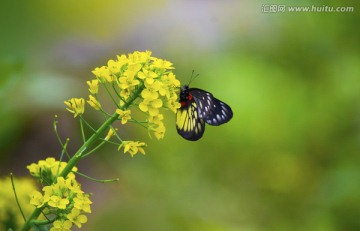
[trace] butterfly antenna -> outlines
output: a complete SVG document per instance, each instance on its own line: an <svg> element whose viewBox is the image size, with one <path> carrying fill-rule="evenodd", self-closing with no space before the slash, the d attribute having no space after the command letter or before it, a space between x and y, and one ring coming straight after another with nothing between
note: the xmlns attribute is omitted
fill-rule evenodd
<svg viewBox="0 0 360 231"><path fill-rule="evenodd" d="M191 77L189 81L188 86L190 86L191 82L196 79L199 75L199 74L194 75L194 72L196 71L192 70L192 72Z"/></svg>

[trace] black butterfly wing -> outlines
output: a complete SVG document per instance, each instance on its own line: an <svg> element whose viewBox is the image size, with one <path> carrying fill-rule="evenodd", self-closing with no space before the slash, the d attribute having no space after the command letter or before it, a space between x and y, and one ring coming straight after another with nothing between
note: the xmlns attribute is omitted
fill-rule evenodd
<svg viewBox="0 0 360 231"><path fill-rule="evenodd" d="M205 123L204 119L200 118L198 113L197 104L195 100L191 99L182 107L177 110L176 121L176 126L178 134L182 136L184 138L191 141L195 141L199 139L203 136L205 128Z"/></svg>
<svg viewBox="0 0 360 231"><path fill-rule="evenodd" d="M193 97L196 103L198 111L199 117L205 120L210 125L218 126L229 121L233 117L233 113L231 108L225 103L221 101L216 98L210 93L206 91L196 88L190 88L189 92Z"/></svg>
<svg viewBox="0 0 360 231"><path fill-rule="evenodd" d="M192 88L188 90L190 91L189 92L192 96L196 103L198 112L200 118L205 119L206 119L211 111L211 109L213 105L213 100L214 98L212 94L206 91L196 88Z"/></svg>
<svg viewBox="0 0 360 231"><path fill-rule="evenodd" d="M233 116L233 113L231 108L225 103L215 98L213 98L213 103L209 113L206 119L205 120L209 125L218 126L229 121Z"/></svg>

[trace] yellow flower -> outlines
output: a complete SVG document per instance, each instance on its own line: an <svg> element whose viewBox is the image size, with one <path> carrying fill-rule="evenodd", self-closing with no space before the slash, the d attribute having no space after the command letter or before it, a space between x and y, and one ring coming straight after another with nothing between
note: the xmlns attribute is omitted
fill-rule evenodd
<svg viewBox="0 0 360 231"><path fill-rule="evenodd" d="M113 136L117 133L116 132L117 129L110 128L107 135L106 134L105 140L107 141Z"/></svg>
<svg viewBox="0 0 360 231"><path fill-rule="evenodd" d="M158 92L161 86L161 83L158 81L153 82L155 83L150 84L146 82L145 83L145 88L141 93L142 98L152 100L158 98L159 96Z"/></svg>
<svg viewBox="0 0 360 231"><path fill-rule="evenodd" d="M124 71L124 75L130 77L130 76L134 77L140 70L142 67L142 65L138 63L134 64L131 64L129 63L127 68L125 72Z"/></svg>
<svg viewBox="0 0 360 231"><path fill-rule="evenodd" d="M117 63L118 61L121 65L122 63L122 66L128 63L128 57L127 59L126 55L117 55Z"/></svg>
<svg viewBox="0 0 360 231"><path fill-rule="evenodd" d="M58 164L58 162L54 159L56 158L50 157L49 157L44 160L40 160L38 163L39 167L43 169L46 168L52 168Z"/></svg>
<svg viewBox="0 0 360 231"><path fill-rule="evenodd" d="M84 194L80 194L75 198L72 200L76 203L74 203L74 207L85 212L90 213L91 213L90 203L91 205L92 203L87 196L82 195Z"/></svg>
<svg viewBox="0 0 360 231"><path fill-rule="evenodd" d="M152 64L153 67L163 69L173 69L175 68L171 66L174 65L170 62L162 59L154 59L153 63Z"/></svg>
<svg viewBox="0 0 360 231"><path fill-rule="evenodd" d="M69 107L65 109L74 114L74 118L75 117L79 115L82 115L84 112L84 104L85 102L83 98L73 98L67 101L64 101L65 105L66 105Z"/></svg>
<svg viewBox="0 0 360 231"><path fill-rule="evenodd" d="M139 152L145 155L145 152L143 148L143 147L147 145L143 142L135 141L137 142L131 141L122 141L124 142L120 145L119 150L123 145L124 147L124 153L129 152L132 157Z"/></svg>
<svg viewBox="0 0 360 231"><path fill-rule="evenodd" d="M91 95L89 95L89 100L87 100L88 104L93 108L96 110L100 110L101 109L101 105L97 99Z"/></svg>
<svg viewBox="0 0 360 231"><path fill-rule="evenodd" d="M144 112L148 112L150 116L157 116L155 115L159 114L159 108L161 108L163 104L161 100L162 99L153 99L155 100L144 99L139 105L140 110Z"/></svg>
<svg viewBox="0 0 360 231"><path fill-rule="evenodd" d="M161 78L162 85L161 86L159 90L159 94L162 96L166 96L169 99L173 95L177 96L178 95L176 91L179 89L180 85L180 81L177 80L172 72L171 72L167 75L163 75Z"/></svg>
<svg viewBox="0 0 360 231"><path fill-rule="evenodd" d="M62 177L58 177L57 180L56 184L55 184L51 186L53 190L54 191L55 191L57 195L62 196L68 197L68 193L72 188L72 179L68 179L70 178L65 179Z"/></svg>
<svg viewBox="0 0 360 231"><path fill-rule="evenodd" d="M136 85L140 84L140 81L134 78L134 76L130 76L132 75L128 76L123 76L119 78L119 82L118 86L122 89L129 89L130 87L131 91Z"/></svg>
<svg viewBox="0 0 360 231"><path fill-rule="evenodd" d="M155 72L146 70L147 69L143 69L142 71L138 73L138 77L141 79L143 79L147 82L146 83L150 84L154 83L154 79L160 77Z"/></svg>
<svg viewBox="0 0 360 231"><path fill-rule="evenodd" d="M86 223L87 221L87 217L85 215L81 214L80 215L80 210L76 208L73 208L71 211L71 213L67 215L67 218L79 228L81 228L83 223Z"/></svg>
<svg viewBox="0 0 360 231"><path fill-rule="evenodd" d="M85 193L81 190L81 185L78 183L77 182L75 179L69 179L73 181L71 181L71 186L69 186L69 190L70 190L72 194L81 194Z"/></svg>
<svg viewBox="0 0 360 231"><path fill-rule="evenodd" d="M131 54L128 54L128 58L129 64L138 63L143 63L148 62L151 56L151 51L147 51L143 52L136 51Z"/></svg>
<svg viewBox="0 0 360 231"><path fill-rule="evenodd" d="M166 128L165 127L163 123L161 123L154 129L152 129L155 136L158 140L163 139L164 137Z"/></svg>
<svg viewBox="0 0 360 231"><path fill-rule="evenodd" d="M69 220L56 220L55 222L54 220L53 227L49 230L52 231L70 231L72 226L72 222Z"/></svg>
<svg viewBox="0 0 360 231"><path fill-rule="evenodd" d="M38 164L32 163L32 164L27 166L27 168L32 176L37 177L41 176L40 175L40 168Z"/></svg>
<svg viewBox="0 0 360 231"><path fill-rule="evenodd" d="M49 198L42 197L44 196L39 192L35 190L36 191L33 191L30 195L30 204L36 206L38 208L42 207L47 201Z"/></svg>
<svg viewBox="0 0 360 231"><path fill-rule="evenodd" d="M167 84L165 84L162 82L158 91L161 96L167 96L165 97L170 98L170 93L171 95L169 87Z"/></svg>
<svg viewBox="0 0 360 231"><path fill-rule="evenodd" d="M148 121L149 119L149 123L152 123L158 125L161 123L162 123L162 121L164 117L162 114L158 114L155 116L149 116Z"/></svg>
<svg viewBox="0 0 360 231"><path fill-rule="evenodd" d="M175 113L177 112L177 111L181 106L181 105L177 100L177 95L175 98L171 98L167 101L166 105L168 109L169 109Z"/></svg>
<svg viewBox="0 0 360 231"><path fill-rule="evenodd" d="M108 68L108 69L111 73L115 75L119 73L123 64L123 63L112 60L109 60L107 64Z"/></svg>
<svg viewBox="0 0 360 231"><path fill-rule="evenodd" d="M102 82L112 82L112 79L111 74L109 70L106 66L103 66L99 68L98 67L93 70L92 73Z"/></svg>
<svg viewBox="0 0 360 231"><path fill-rule="evenodd" d="M54 193L54 189L53 186L45 186L45 188L44 186L42 190L44 193L44 197L47 196L47 201L49 200L52 195L54 195L55 191Z"/></svg>
<svg viewBox="0 0 360 231"><path fill-rule="evenodd" d="M124 100L127 100L129 97L132 91L132 89L129 88L121 90L120 95Z"/></svg>
<svg viewBox="0 0 360 231"><path fill-rule="evenodd" d="M69 200L65 198L61 198L58 196L51 196L49 202L48 200L48 205L54 208L65 209L67 205L68 203L69 205Z"/></svg>
<svg viewBox="0 0 360 231"><path fill-rule="evenodd" d="M95 94L99 93L98 92L99 85L99 81L97 79L95 80L87 81L88 86L89 84L89 89L90 93Z"/></svg>
<svg viewBox="0 0 360 231"><path fill-rule="evenodd" d="M119 114L119 118L121 118L121 123L123 124L127 123L127 121L131 119L131 112L130 110L126 110L124 111L120 109L116 109L116 113Z"/></svg>
<svg viewBox="0 0 360 231"><path fill-rule="evenodd" d="M167 79L167 83L169 86L170 87L175 88L179 88L180 86L180 81L178 79L177 80L175 76L171 71L165 78Z"/></svg>

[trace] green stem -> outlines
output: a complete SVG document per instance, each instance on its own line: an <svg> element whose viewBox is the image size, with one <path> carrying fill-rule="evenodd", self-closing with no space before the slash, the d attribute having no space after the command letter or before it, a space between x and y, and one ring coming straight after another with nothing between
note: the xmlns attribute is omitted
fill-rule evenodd
<svg viewBox="0 0 360 231"><path fill-rule="evenodd" d="M63 170L59 175L58 177L64 177L64 178L70 173L72 169L78 162L83 156L84 151L86 151L100 136L103 132L107 130L110 125L118 119L119 115L115 112L111 117L106 120L88 140L83 144L69 161ZM44 207L40 208L36 208L33 212L29 218L25 223L21 230L24 231L28 231L31 227L31 222L36 219L38 218L44 208ZM127 102L120 108L124 110L130 106L133 102L140 94L144 87L144 83L142 83L135 89L134 94L133 94L129 97Z"/></svg>
<svg viewBox="0 0 360 231"><path fill-rule="evenodd" d="M103 183L107 183L117 181L119 181L119 178L114 179L102 180L96 179L91 177L79 172L76 172L76 174L88 179L96 182Z"/></svg>
<svg viewBox="0 0 360 231"><path fill-rule="evenodd" d="M108 93L112 100L115 104L116 105L118 105L118 102L115 100L110 91L107 87L106 84L103 84L103 85Z"/></svg>
<svg viewBox="0 0 360 231"><path fill-rule="evenodd" d="M86 139L84 131L83 122L82 121L84 120L80 119L80 125L82 137L84 144L86 140Z"/></svg>
<svg viewBox="0 0 360 231"><path fill-rule="evenodd" d="M54 118L53 124L53 128L59 143L65 153L70 160L70 155L68 153L66 149L67 144L69 141L69 139L67 139L65 145L63 144L61 139L58 133L57 128L57 123L58 123L57 119L57 115L55 115Z"/></svg>
<svg viewBox="0 0 360 231"><path fill-rule="evenodd" d="M82 158L86 157L87 156L88 156L96 151L101 147L102 147L103 144L105 144L105 141L103 141L94 148L88 152L84 154L83 154Z"/></svg>
<svg viewBox="0 0 360 231"><path fill-rule="evenodd" d="M10 175L11 179L12 187L15 197L16 201L21 213L24 220L26 223L26 218L20 205L17 195L15 188L15 184L14 182L13 175L11 172Z"/></svg>
<svg viewBox="0 0 360 231"><path fill-rule="evenodd" d="M24 230L29 230L31 227L32 221L37 219L41 213L44 208L44 207L42 208L36 208L31 215L24 225L21 230L26 231Z"/></svg>

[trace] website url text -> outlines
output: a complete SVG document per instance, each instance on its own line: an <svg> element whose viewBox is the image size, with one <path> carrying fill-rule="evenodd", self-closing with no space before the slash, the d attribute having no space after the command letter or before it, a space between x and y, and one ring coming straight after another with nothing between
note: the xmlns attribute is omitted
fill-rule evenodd
<svg viewBox="0 0 360 231"><path fill-rule="evenodd" d="M317 6L314 5L310 6L292 6L273 4L264 4L266 5L262 5L261 11L264 13L274 13L295 12L306 12L337 13L354 12L354 7L352 6L337 6L339 7L331 6L325 6L327 5Z"/></svg>

